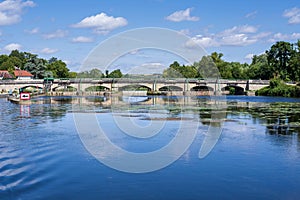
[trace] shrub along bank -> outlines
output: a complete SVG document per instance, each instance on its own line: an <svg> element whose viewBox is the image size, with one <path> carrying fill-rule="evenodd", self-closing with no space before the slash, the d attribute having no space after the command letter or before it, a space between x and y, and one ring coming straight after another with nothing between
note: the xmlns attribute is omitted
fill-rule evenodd
<svg viewBox="0 0 300 200"><path fill-rule="evenodd" d="M257 96L273 96L292 97L300 97L300 86L298 85L294 86L292 85L288 85L284 82L282 80L274 78L276 79L270 79L270 85L261 89L256 91L255 94Z"/></svg>

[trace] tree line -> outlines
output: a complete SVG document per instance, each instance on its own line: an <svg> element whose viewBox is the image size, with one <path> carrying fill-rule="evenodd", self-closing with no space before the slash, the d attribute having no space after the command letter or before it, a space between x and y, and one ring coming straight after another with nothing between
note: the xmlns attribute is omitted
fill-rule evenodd
<svg viewBox="0 0 300 200"><path fill-rule="evenodd" d="M4 54L0 55L0 70L7 70L12 76L14 75L13 71L17 69L29 71L34 77L39 79L52 77L55 78L119 78L123 76L123 75L120 69L117 69L110 72L107 69L104 74L98 69L93 69L89 71L78 72L80 73L70 71L65 62L54 57L53 57L48 60L38 57L38 55L27 52L22 52L18 50L14 50L8 55Z"/></svg>
<svg viewBox="0 0 300 200"><path fill-rule="evenodd" d="M70 71L67 67L66 63L61 60L58 59L53 57L48 60L38 57L38 55L27 52L22 52L17 50L13 50L9 55L4 54L0 56L0 70L7 70L12 76L15 69L25 70L31 73L34 77L35 78L43 78L46 76L51 76L55 78L64 78L73 77L77 75L75 72L70 72Z"/></svg>
<svg viewBox="0 0 300 200"><path fill-rule="evenodd" d="M100 70L95 68L90 70L77 73L77 78L119 78L123 77L123 75L120 69L112 70L114 71L109 72L109 70L105 70L105 73L104 73Z"/></svg>
<svg viewBox="0 0 300 200"><path fill-rule="evenodd" d="M224 54L215 52L207 56L203 56L199 62L196 62L189 66L181 65L176 61L163 71L163 78L200 78L212 76L213 77L217 75L225 79L259 79L268 80L276 78L286 81L300 81L300 40L294 44L288 42L282 41L277 42L271 46L271 48L260 55L254 55L251 64L236 62L228 62L222 59L223 55ZM216 72L212 70L216 68Z"/></svg>
<svg viewBox="0 0 300 200"><path fill-rule="evenodd" d="M191 65L181 65L176 61L171 64L168 68L163 71L162 77L167 78L199 78L214 77L218 76L225 79L256 79L269 80L275 78L285 81L300 81L300 39L295 44L283 41L277 42L271 46L271 48L260 55L254 55L251 63L229 62L224 60L222 53L213 52L211 55L203 56L200 61L195 62ZM13 72L16 68L29 71L36 78L42 78L51 76L54 78L112 78L131 77L127 75L123 75L120 69L117 69L110 72L106 69L105 73L98 69L93 69L86 71L76 73L69 70L66 63L54 57L53 57L48 60L38 57L38 55L27 52L22 52L14 49L9 55L0 55L0 70L8 70L13 76Z"/></svg>

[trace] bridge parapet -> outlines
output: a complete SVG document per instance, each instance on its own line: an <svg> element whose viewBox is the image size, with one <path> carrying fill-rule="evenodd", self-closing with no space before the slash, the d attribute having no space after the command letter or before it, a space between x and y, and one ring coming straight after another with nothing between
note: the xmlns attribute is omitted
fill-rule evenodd
<svg viewBox="0 0 300 200"><path fill-rule="evenodd" d="M249 80L249 83L252 84L256 84L269 85L270 81L268 80Z"/></svg>

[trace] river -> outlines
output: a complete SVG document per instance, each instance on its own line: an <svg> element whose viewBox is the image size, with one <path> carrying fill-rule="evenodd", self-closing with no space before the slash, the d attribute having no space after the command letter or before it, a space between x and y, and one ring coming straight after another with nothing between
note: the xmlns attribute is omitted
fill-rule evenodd
<svg viewBox="0 0 300 200"><path fill-rule="evenodd" d="M222 100L206 97L158 97L117 97L113 98L53 97L40 97L29 105L12 104L5 99L0 99L1 126L0 135L0 200L13 199L170 199L300 199L300 99L293 98L228 96ZM137 155L162 149L173 140L183 126L186 136L192 139L190 145L183 152L179 152L180 147L173 148L174 152L179 158L163 166L157 166L173 155L164 154L158 159L154 158L148 164L138 160L123 161L114 151L100 151L96 156L86 142L84 137L94 137L92 132L97 129L90 127L91 135L81 135L79 128L84 125L89 126L90 121L86 116L92 116L112 143L129 152L133 152ZM216 138L216 143L206 156L199 158L199 152L209 132L210 127L223 131ZM196 129L194 138L188 129ZM86 120L82 125L79 120ZM188 126L195 123L197 126ZM182 138L182 144L186 140Z"/></svg>

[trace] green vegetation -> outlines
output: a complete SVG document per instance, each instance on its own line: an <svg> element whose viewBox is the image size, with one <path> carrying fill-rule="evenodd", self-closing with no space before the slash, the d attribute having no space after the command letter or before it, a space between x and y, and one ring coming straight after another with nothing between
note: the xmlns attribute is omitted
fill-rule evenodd
<svg viewBox="0 0 300 200"><path fill-rule="evenodd" d="M229 93L230 95L234 95L235 93L236 92L234 87L229 87Z"/></svg>
<svg viewBox="0 0 300 200"><path fill-rule="evenodd" d="M268 86L256 91L255 94L259 96L275 96L292 97L300 97L300 87L298 86L296 86L288 85L281 80L276 78L271 80L270 81L270 86Z"/></svg>
<svg viewBox="0 0 300 200"><path fill-rule="evenodd" d="M49 77L56 78L120 78L124 76L119 68L110 72L106 70L104 75L99 69L93 69L89 71L79 72L81 73L71 72L69 70L66 63L54 57L53 57L48 60L38 57L38 55L27 52L21 52L17 50L13 50L9 55L0 55L0 70L8 70L9 73L14 76L13 70L18 69L25 70L34 75L34 78L42 79L43 78L51 78Z"/></svg>
<svg viewBox="0 0 300 200"><path fill-rule="evenodd" d="M103 86L91 86L87 88L86 87L85 91L93 92L97 91L95 92L104 91L108 90L109 89Z"/></svg>
<svg viewBox="0 0 300 200"><path fill-rule="evenodd" d="M293 44L283 41L277 42L268 50L263 54L253 56L251 64L235 62L228 62L222 59L223 55L224 54L215 52L208 56L203 56L199 62L195 62L190 66L181 65L176 61L169 66L163 73L163 78L203 78L214 77L212 78L220 77L226 79L256 79L269 80L273 78L278 78L285 81L300 81L300 39L297 43Z"/></svg>
<svg viewBox="0 0 300 200"><path fill-rule="evenodd" d="M77 78L93 78L97 79L102 78L119 78L123 77L123 75L120 69L117 69L109 73L109 72L110 71L106 70L104 75L101 71L102 70L96 69L91 69L90 71L86 71L80 72L77 74Z"/></svg>
<svg viewBox="0 0 300 200"><path fill-rule="evenodd" d="M9 55L0 55L0 70L8 70L9 73L13 75L13 71L16 69L26 70L27 71L34 75L34 78L41 78L53 76L51 77L56 78L67 78L74 77L74 73L77 74L74 72L69 72L69 68L68 70L66 63L53 57L52 58L48 60L41 58L38 57L38 55L26 52L21 52L17 50L13 50ZM49 72L51 72L50 76Z"/></svg>
<svg viewBox="0 0 300 200"><path fill-rule="evenodd" d="M235 62L227 62L222 59L223 55L224 54L215 52L208 56L203 56L201 60L190 66L181 65L176 61L170 65L168 69L164 70L163 75L164 78L215 78L220 77L224 79L255 79L270 80L270 86L261 89L256 92L256 95L276 96L293 97L300 97L300 86L293 86L285 84L285 82L296 82L300 81L300 39L298 42L294 44L288 42L280 41L272 45L270 49L263 54L253 56L251 64ZM235 88L229 88L229 94L235 94Z"/></svg>
<svg viewBox="0 0 300 200"><path fill-rule="evenodd" d="M66 88L59 88L54 91L56 92L73 92L77 91L77 89L71 86L67 86Z"/></svg>
<svg viewBox="0 0 300 200"><path fill-rule="evenodd" d="M110 73L109 72L107 69L105 72L105 78L121 78L123 75L121 71L119 70L121 69L117 69L115 70Z"/></svg>
<svg viewBox="0 0 300 200"><path fill-rule="evenodd" d="M84 71L77 74L77 77L80 78L98 78L103 77L103 73L98 69L93 69L89 71Z"/></svg>

